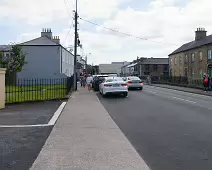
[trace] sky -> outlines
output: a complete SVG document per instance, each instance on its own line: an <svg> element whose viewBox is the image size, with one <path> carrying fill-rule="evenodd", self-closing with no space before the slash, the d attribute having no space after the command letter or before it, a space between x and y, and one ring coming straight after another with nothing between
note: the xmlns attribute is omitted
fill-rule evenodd
<svg viewBox="0 0 212 170"><path fill-rule="evenodd" d="M184 43L195 40L195 30L200 27L206 29L208 35L212 33L212 19L211 21L212 12L211 8L212 4L212 0L91 0L78 0L78 13L80 18L85 20L79 19L79 35L83 48L78 50L78 53L84 56L87 55L88 59L88 63L92 64L108 63L120 61L132 61L138 57L168 57L169 54ZM16 1L12 0L0 0L0 44L7 44L24 42L40 36L41 28L51 28L54 36L60 36L61 44L65 47L73 46L74 40L73 11L75 8L75 0L20 0ZM105 29L104 27L119 31L116 32ZM98 25L91 24L83 20L90 21ZM132 35L127 36L126 34Z"/></svg>

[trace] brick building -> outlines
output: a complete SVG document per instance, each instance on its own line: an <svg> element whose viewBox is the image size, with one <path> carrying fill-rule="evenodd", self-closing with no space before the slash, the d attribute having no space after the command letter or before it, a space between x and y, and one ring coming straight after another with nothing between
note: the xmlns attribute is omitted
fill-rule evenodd
<svg viewBox="0 0 212 170"><path fill-rule="evenodd" d="M204 73L208 73L211 77L212 75L212 35L206 36L207 31L203 28L198 28L195 32L195 40L182 45L181 47L177 49L169 55L170 75L173 76L183 76L187 77L191 79L201 79Z"/></svg>
<svg viewBox="0 0 212 170"><path fill-rule="evenodd" d="M168 58L148 58L146 59L141 61L140 64L140 70L141 70L140 74L141 76L144 75L149 75L157 77L164 75L164 76L168 76L169 74L169 65Z"/></svg>
<svg viewBox="0 0 212 170"><path fill-rule="evenodd" d="M124 76L134 75L135 76L146 76L150 75L156 77L158 77L162 75L167 76L168 76L169 72L169 65L168 58L148 58L140 57L142 58L137 58L137 60L135 60L131 63L125 66L122 67L122 69L123 71L123 67L125 67L127 71L127 74L125 74L123 73Z"/></svg>

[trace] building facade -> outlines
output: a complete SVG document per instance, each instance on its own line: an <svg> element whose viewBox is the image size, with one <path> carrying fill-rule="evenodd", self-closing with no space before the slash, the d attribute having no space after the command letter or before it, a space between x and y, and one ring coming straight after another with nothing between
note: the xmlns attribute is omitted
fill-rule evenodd
<svg viewBox="0 0 212 170"><path fill-rule="evenodd" d="M122 67L122 70L127 70L124 74L124 72L121 73L125 76L131 76L129 75L138 76L147 76L149 75L157 77L162 76L160 75L168 76L169 72L169 65L168 58L145 58L141 57L143 58L138 59L131 63Z"/></svg>
<svg viewBox="0 0 212 170"><path fill-rule="evenodd" d="M99 73L102 74L119 74L119 71L121 67L127 63L128 62L113 62L110 64L99 64Z"/></svg>
<svg viewBox="0 0 212 170"><path fill-rule="evenodd" d="M187 77L190 79L202 79L204 73L208 73L212 78L212 35L206 36L207 31L203 28L198 28L195 32L195 40L185 44L180 47L170 54L169 55L169 71L171 76L181 77L182 76Z"/></svg>
<svg viewBox="0 0 212 170"><path fill-rule="evenodd" d="M141 76L145 75L146 76L150 75L154 77L164 76L168 76L169 74L169 59L167 58L149 58L142 60L140 63L140 68L139 66L140 74Z"/></svg>
<svg viewBox="0 0 212 170"><path fill-rule="evenodd" d="M25 59L27 63L23 67L22 71L18 73L17 74L17 78L25 79L28 78L39 78L37 79L46 78L44 79L53 78L61 78L70 77L73 75L74 63L74 58L73 54L61 45L59 37L53 37L52 34L51 29L43 29L41 33L41 37L31 40L20 44L18 45L22 46L22 51L27 54Z"/></svg>

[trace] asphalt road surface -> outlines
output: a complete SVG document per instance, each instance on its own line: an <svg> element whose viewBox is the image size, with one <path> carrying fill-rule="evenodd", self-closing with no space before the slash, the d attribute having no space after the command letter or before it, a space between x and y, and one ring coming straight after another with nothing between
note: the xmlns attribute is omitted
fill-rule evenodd
<svg viewBox="0 0 212 170"><path fill-rule="evenodd" d="M55 112L62 102L63 101L50 101L46 102L27 103L12 105L7 106L6 108L0 111L0 170L29 170L34 161L37 157L44 144L50 133L53 127L54 126L42 127L1 127L5 125L9 126L18 125L28 125L47 124L52 117Z"/></svg>
<svg viewBox="0 0 212 170"><path fill-rule="evenodd" d="M126 98L113 97L103 98L98 94L100 101L123 132L141 156L152 170L212 170L212 97L203 96L179 91L157 87L149 86L145 86L143 91L130 91L129 96Z"/></svg>

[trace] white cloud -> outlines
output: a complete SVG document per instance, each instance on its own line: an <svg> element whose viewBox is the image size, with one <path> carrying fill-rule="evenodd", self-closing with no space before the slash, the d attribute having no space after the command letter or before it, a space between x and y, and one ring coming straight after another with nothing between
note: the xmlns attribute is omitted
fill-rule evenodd
<svg viewBox="0 0 212 170"><path fill-rule="evenodd" d="M100 27L94 26L92 32L83 27L83 22L80 21L82 30L80 30L80 38L86 53L92 53L89 59L89 63L93 62L98 63L116 61L122 61L126 60L130 61L134 59L138 56L149 57L165 57L183 43L194 40L194 32L197 27L203 27L208 30L208 34L212 33L212 26L210 17L212 13L210 9L212 2L211 0L190 0L183 6L176 6L183 2L182 0L151 0L147 9L141 11L128 7L119 9L119 5L129 0L92 0L92 2L87 0L79 0L79 12L81 17L89 20L96 19L104 19L103 26L107 27L148 39L148 41L126 36L106 30ZM68 15L63 3L58 0L48 0L44 1L38 0L31 0L30 2L26 0L20 0L16 2L12 0L7 0L4 5L0 5L0 17L7 15L14 20L23 20L29 23L37 25L43 23L53 21L58 25L62 21L67 20ZM68 30L64 28L61 28L60 36L65 46L68 46L73 43L73 29L64 43ZM21 35L17 40L27 40L34 36L36 36L41 33L35 33L31 34L29 29L29 33ZM68 9L72 10L74 4L67 3ZM24 2L24 8L21 2ZM12 7L8 10L8 6ZM176 46L171 44L178 44Z"/></svg>

